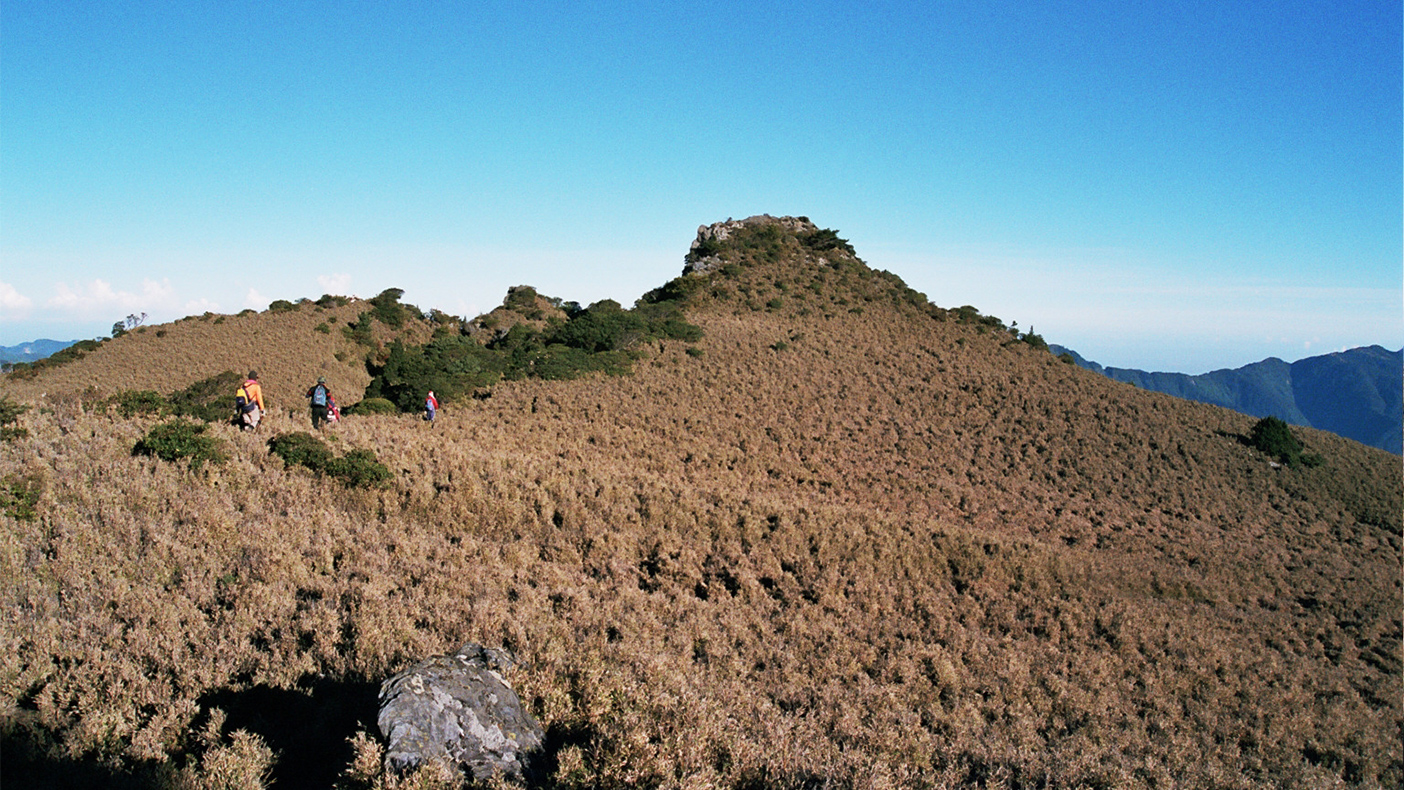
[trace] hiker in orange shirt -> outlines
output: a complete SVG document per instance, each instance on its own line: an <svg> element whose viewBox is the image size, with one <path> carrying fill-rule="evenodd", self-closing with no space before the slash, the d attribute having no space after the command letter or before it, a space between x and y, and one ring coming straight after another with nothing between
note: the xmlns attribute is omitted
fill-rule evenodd
<svg viewBox="0 0 1404 790"><path fill-rule="evenodd" d="M251 370L248 377L236 394L236 404L239 410L240 425L242 430L252 430L257 428L265 408L261 387L257 379L257 372Z"/></svg>

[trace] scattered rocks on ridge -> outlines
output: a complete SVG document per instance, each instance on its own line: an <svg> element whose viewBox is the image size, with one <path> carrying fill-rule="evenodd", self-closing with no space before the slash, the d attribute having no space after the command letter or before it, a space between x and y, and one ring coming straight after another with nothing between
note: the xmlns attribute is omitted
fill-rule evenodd
<svg viewBox="0 0 1404 790"><path fill-rule="evenodd" d="M390 743L386 755L387 768L398 773L432 762L465 770L478 780L498 775L522 778L528 759L542 747L544 732L500 674L515 663L505 650L485 647L469 642L453 654L426 658L385 681L381 686L378 727Z"/></svg>

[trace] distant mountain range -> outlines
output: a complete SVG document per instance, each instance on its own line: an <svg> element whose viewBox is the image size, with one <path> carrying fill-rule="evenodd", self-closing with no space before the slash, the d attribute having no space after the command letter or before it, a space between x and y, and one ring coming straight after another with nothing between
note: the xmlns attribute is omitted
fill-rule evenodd
<svg viewBox="0 0 1404 790"><path fill-rule="evenodd" d="M0 363L31 362L45 358L77 342L76 340L64 341L59 341L48 339L40 339L30 342L8 347L0 346Z"/></svg>
<svg viewBox="0 0 1404 790"><path fill-rule="evenodd" d="M1199 375L1104 367L1062 346L1050 345L1054 354L1069 354L1078 365L1141 388L1227 408L1258 417L1275 416L1289 423L1325 430L1399 455L1404 449L1404 349L1392 352L1378 345L1307 358L1291 363L1273 357L1235 369L1222 369Z"/></svg>

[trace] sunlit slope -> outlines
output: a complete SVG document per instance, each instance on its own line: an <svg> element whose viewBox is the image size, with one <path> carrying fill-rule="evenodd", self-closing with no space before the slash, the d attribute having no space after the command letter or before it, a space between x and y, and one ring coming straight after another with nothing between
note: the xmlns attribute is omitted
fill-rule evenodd
<svg viewBox="0 0 1404 790"><path fill-rule="evenodd" d="M103 343L77 360L43 370L33 377L0 375L0 394L23 400L60 399L86 395L91 400L125 390L153 390L165 395L226 371L258 372L270 408L301 408L306 404L303 394L320 375L326 377L329 385L347 404L358 400L369 379L365 364L368 352L379 347L392 335L426 338L429 332L422 321L410 321L398 333L378 322L370 321L369 343L356 343L344 330L372 307L366 301L338 299L321 304L306 300L287 309L229 315L204 314L165 324L144 326Z"/></svg>
<svg viewBox="0 0 1404 790"><path fill-rule="evenodd" d="M1135 389L1064 363L975 312L938 310L804 225L708 242L715 264L682 278L702 340L642 346L633 376L498 383L487 398L446 405L434 429L409 416L353 418L334 429L334 447L371 449L396 478L384 491L349 490L270 458L263 443L272 432L306 428L305 417L276 413L262 436L215 427L232 459L203 473L129 454L151 422L94 412L22 414L29 436L0 449L0 474L43 481L36 521L2 517L6 771L99 772L104 780L196 769L220 756L260 764L232 735L242 726L282 754L267 765L281 786L329 786L352 758L343 740L375 726L363 690L414 659L470 640L512 647L525 667L512 678L551 735L541 786L1132 786L1399 786L1401 768L1401 478L1398 458L1318 431L1298 431L1324 467L1281 470L1242 443L1252 418ZM289 705L282 728L249 708L272 698ZM229 714L221 742L199 737L216 707Z"/></svg>

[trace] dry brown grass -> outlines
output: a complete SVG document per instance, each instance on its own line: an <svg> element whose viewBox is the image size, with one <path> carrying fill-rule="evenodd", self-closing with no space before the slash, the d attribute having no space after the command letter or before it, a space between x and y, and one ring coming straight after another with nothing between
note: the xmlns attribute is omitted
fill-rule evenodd
<svg viewBox="0 0 1404 790"><path fill-rule="evenodd" d="M678 342L653 345L632 377L498 384L491 398L447 405L433 429L408 416L348 419L330 434L339 448L371 448L397 477L386 491L347 490L270 457L260 436L215 426L233 460L198 472L129 453L152 420L63 408L52 396L19 418L29 436L0 447L0 472L43 480L37 520L2 518L0 665L7 777L148 787L210 787L269 774L281 786L389 787L372 740L375 684L410 661L469 640L512 647L525 664L512 680L547 728L550 745L539 787L1381 787L1401 784L1401 479L1399 458L1312 430L1299 433L1328 467L1278 471L1240 441L1252 418L1119 385L988 331L941 321L884 295L884 282L854 277L811 290L781 262L690 316L707 331L696 357ZM269 388L293 386L321 363L300 361ZM306 427L302 412L273 414L267 432ZM91 382L76 362L72 387Z"/></svg>
<svg viewBox="0 0 1404 790"><path fill-rule="evenodd" d="M371 307L360 300L340 306L322 306L307 301L294 310L233 315L205 314L167 324L146 326L106 342L82 359L50 370L31 380L0 376L0 394L41 403L48 399L63 400L84 394L89 400L126 390L153 390L165 395L230 369L241 375L258 370L268 408L303 413L307 411L306 391L321 375L344 406L358 401L370 379L365 363L368 355L376 351L346 339L342 329ZM372 321L377 348L382 348L391 337L402 336L412 342L425 342L432 330L422 321L411 321L399 332Z"/></svg>

